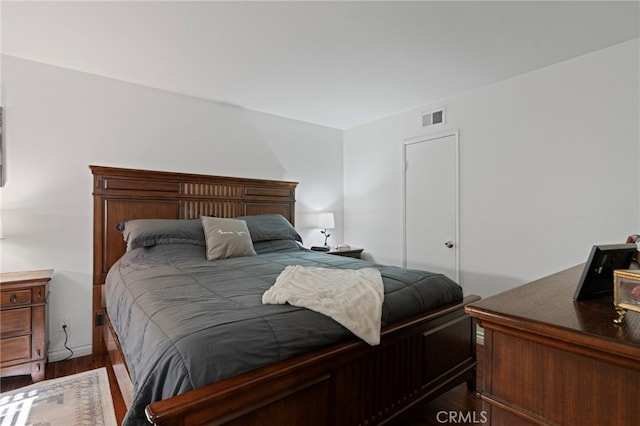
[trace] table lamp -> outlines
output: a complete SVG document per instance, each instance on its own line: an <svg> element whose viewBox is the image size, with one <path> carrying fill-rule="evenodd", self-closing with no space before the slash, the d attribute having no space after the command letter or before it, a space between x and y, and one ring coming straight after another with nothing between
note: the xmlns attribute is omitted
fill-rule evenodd
<svg viewBox="0 0 640 426"><path fill-rule="evenodd" d="M319 213L317 218L316 227L321 229L320 233L324 234L325 238L324 245L322 246L315 246L311 247L312 250L319 251L329 251L330 249L327 243L327 239L332 235L327 232L328 229L335 229L334 212L325 212L323 213Z"/></svg>

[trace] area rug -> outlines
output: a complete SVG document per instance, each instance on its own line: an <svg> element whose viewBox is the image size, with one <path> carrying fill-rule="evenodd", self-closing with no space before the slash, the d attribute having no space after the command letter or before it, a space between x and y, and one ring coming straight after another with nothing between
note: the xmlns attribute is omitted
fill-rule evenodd
<svg viewBox="0 0 640 426"><path fill-rule="evenodd" d="M22 388L0 394L0 426L55 426L59 425L70 426L116 426L115 415L106 368L101 368L77 374L56 379L42 381Z"/></svg>

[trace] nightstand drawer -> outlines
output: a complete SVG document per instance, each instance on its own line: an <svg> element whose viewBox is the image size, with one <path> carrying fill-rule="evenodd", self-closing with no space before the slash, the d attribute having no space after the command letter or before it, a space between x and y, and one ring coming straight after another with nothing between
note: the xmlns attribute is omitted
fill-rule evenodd
<svg viewBox="0 0 640 426"><path fill-rule="evenodd" d="M0 307L8 307L23 304L27 304L31 303L31 289L23 289L25 290L20 290L4 292L0 293Z"/></svg>
<svg viewBox="0 0 640 426"><path fill-rule="evenodd" d="M7 335L22 332L31 332L31 310L30 306L25 308L7 310L0 311L0 323L2 326L1 331L2 335ZM3 352L4 350L4 340L3 342Z"/></svg>
<svg viewBox="0 0 640 426"><path fill-rule="evenodd" d="M0 351L0 362L5 362L23 359L29 359L31 356L31 350L30 345L31 335L21 336L12 338L2 339L1 343L2 347L2 351Z"/></svg>

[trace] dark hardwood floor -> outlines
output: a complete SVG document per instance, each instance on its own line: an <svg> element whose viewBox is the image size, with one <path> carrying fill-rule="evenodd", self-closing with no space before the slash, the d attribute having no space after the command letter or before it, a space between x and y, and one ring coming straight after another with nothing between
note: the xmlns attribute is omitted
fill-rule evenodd
<svg viewBox="0 0 640 426"><path fill-rule="evenodd" d="M482 416L480 399L475 392L468 392L466 384L462 384L436 399L426 403L418 404L392 424L400 426L435 426L444 424L471 425L477 425L481 423ZM51 363L46 366L45 379L52 379L103 367L107 368L116 417L120 425L126 411L124 401L118 387L111 363L108 356L95 357L90 355ZM0 379L0 391L4 392L22 387L32 383L30 376L14 376ZM477 355L479 363L477 374L477 381L479 387L481 383L482 346L478 346ZM462 421L464 419L471 420L466 422Z"/></svg>
<svg viewBox="0 0 640 426"><path fill-rule="evenodd" d="M473 425L477 426L483 423L482 403L479 395L475 392L469 392L465 383L454 388L448 392L433 400L428 402L419 404L411 409L397 420L393 422L393 426L441 426L445 424L467 425L468 426ZM476 386L479 390L482 385L482 376L483 346L478 344L476 353L478 364L476 375Z"/></svg>

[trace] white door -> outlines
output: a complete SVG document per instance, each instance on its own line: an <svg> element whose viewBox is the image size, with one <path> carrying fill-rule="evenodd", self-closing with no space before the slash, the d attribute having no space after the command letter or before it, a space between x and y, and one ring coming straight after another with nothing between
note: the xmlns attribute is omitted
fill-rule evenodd
<svg viewBox="0 0 640 426"><path fill-rule="evenodd" d="M458 138L457 131L438 135L422 137L406 141L403 146L404 174L404 267L442 273L456 281L459 279L458 253L458 220L459 216L458 197Z"/></svg>

